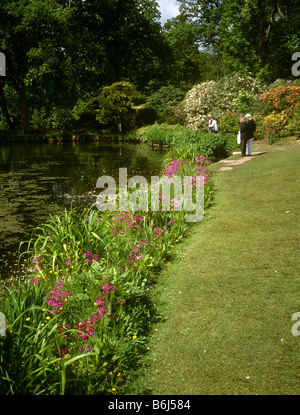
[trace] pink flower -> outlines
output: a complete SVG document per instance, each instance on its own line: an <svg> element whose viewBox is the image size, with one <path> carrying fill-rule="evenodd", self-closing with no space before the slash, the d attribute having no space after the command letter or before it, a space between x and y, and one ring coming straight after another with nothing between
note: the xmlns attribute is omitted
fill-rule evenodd
<svg viewBox="0 0 300 415"><path fill-rule="evenodd" d="M56 283L56 287L53 288L51 292L47 293L46 296L47 298L46 303L51 306L51 310L49 311L52 313L58 313L60 312L60 308L64 306L65 304L65 299L73 294L70 292L65 292L63 286L65 281L59 280Z"/></svg>

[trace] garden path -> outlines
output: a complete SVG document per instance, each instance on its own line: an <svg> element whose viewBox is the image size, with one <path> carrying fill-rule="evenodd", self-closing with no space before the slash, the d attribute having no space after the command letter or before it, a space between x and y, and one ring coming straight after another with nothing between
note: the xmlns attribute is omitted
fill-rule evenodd
<svg viewBox="0 0 300 415"><path fill-rule="evenodd" d="M227 160L229 159L222 160L218 163L226 163L227 165L228 166L223 166L218 169L218 171L221 171L232 170L235 165L239 165L251 160L253 156L264 154L264 152L254 152L253 151L252 156L246 156L242 158L234 160ZM233 152L233 155L238 155L241 153L239 152Z"/></svg>

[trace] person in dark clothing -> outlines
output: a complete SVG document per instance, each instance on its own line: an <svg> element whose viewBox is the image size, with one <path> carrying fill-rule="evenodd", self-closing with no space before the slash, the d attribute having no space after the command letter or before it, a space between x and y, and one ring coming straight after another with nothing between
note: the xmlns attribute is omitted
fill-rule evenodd
<svg viewBox="0 0 300 415"><path fill-rule="evenodd" d="M240 128L241 149L241 155L242 157L246 156L246 144L248 148L248 155L251 156L252 154L252 141L256 127L255 123L250 114L246 114L245 119Z"/></svg>
<svg viewBox="0 0 300 415"><path fill-rule="evenodd" d="M247 144L247 155L250 156L252 155L252 140L254 137L254 133L256 130L256 125L250 114L246 114L245 119L248 120L248 125L250 136L250 137L247 141L246 146Z"/></svg>

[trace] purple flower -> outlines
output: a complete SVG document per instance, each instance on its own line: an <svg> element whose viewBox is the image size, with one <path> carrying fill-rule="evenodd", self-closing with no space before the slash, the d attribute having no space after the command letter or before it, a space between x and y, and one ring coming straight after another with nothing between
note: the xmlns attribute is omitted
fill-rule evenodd
<svg viewBox="0 0 300 415"><path fill-rule="evenodd" d="M60 312L60 308L64 306L65 304L65 299L71 295L73 294L70 292L65 292L64 289L64 281L60 280L59 280L57 281L56 282L56 287L53 288L51 292L47 293L46 296L47 298L46 303L51 306L51 308L50 312L53 313L58 313Z"/></svg>
<svg viewBox="0 0 300 415"><path fill-rule="evenodd" d="M93 348L93 346L89 344L87 344L82 348L80 350L81 352L86 354L87 353L91 353Z"/></svg>

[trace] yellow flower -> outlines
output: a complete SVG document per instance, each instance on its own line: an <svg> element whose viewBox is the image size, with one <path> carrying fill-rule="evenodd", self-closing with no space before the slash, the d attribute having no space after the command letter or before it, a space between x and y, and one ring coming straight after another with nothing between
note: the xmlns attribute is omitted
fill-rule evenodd
<svg viewBox="0 0 300 415"><path fill-rule="evenodd" d="M132 339L136 339L137 337L135 334L132 338Z"/></svg>
<svg viewBox="0 0 300 415"><path fill-rule="evenodd" d="M42 323L41 326L44 326L44 323Z"/></svg>
<svg viewBox="0 0 300 415"><path fill-rule="evenodd" d="M112 388L112 391L115 392L116 392L116 388Z"/></svg>
<svg viewBox="0 0 300 415"><path fill-rule="evenodd" d="M47 315L46 320L48 320L52 317L48 316Z"/></svg>
<svg viewBox="0 0 300 415"><path fill-rule="evenodd" d="M29 317L24 320L29 321L30 321L30 317Z"/></svg>

